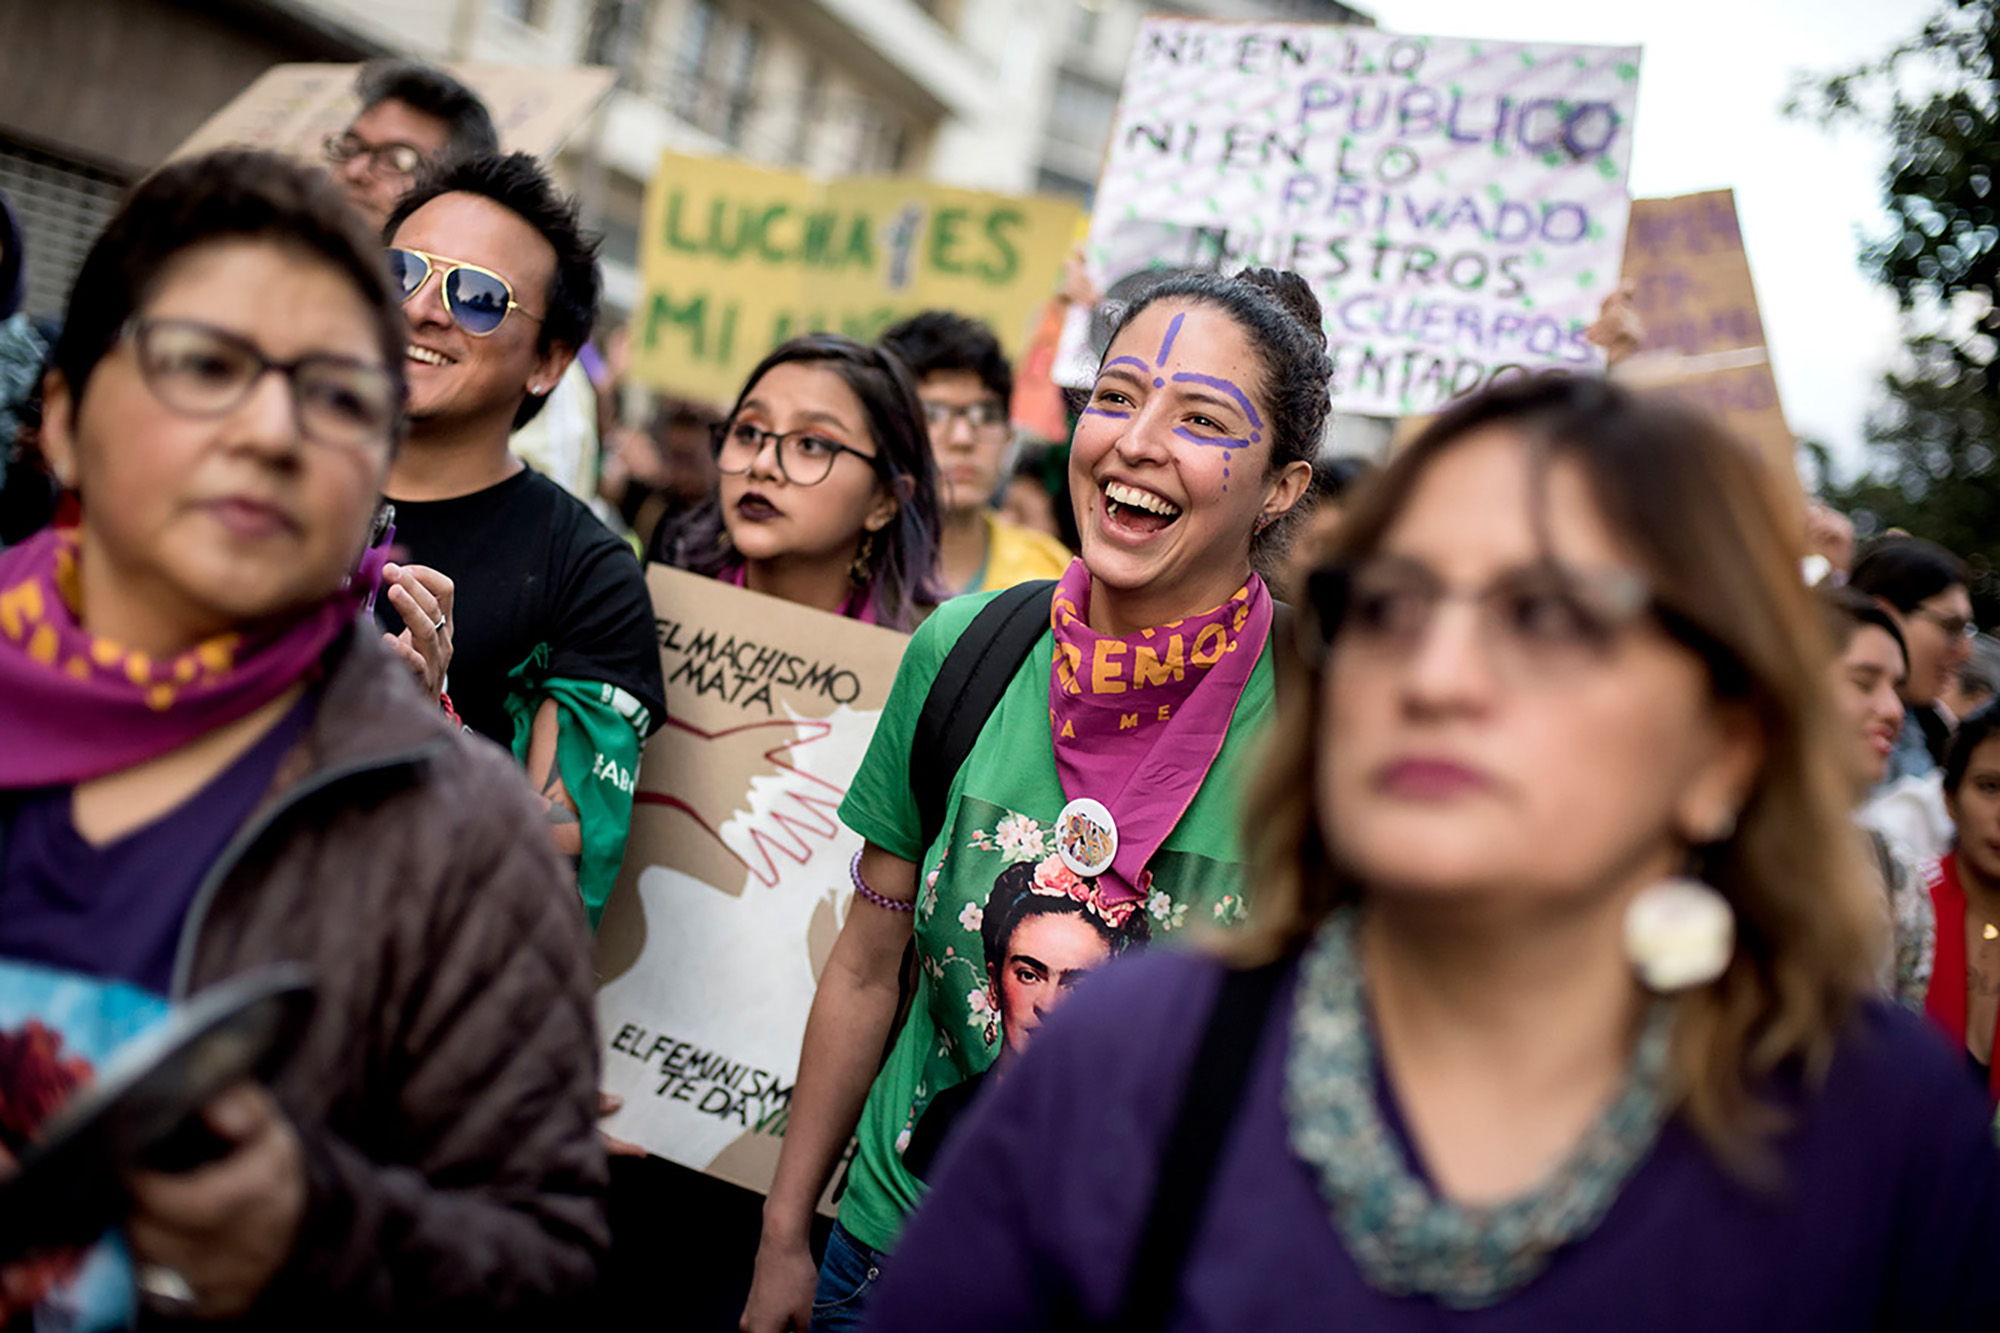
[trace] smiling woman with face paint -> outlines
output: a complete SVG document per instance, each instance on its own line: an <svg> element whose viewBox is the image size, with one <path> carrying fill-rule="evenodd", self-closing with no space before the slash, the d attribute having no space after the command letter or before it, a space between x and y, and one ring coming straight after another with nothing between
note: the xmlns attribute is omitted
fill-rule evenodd
<svg viewBox="0 0 2000 1333"><path fill-rule="evenodd" d="M1252 563L1305 490L1327 413L1330 370L1317 305L1299 277L1260 269L1240 276L1184 275L1163 281L1129 310L1112 340L1072 443L1070 471L1083 552L1054 586L1048 628L1012 676L945 796L941 831L926 831L909 778L917 717L945 658L992 596L949 601L914 635L867 756L840 813L863 838L854 906L819 982L743 1328L755 1333L851 1327L923 1185L904 1158L932 1102L984 1074L1002 1051L994 1009L1013 995L962 975L961 961L982 956L982 922L995 884L1009 868L1031 866L1039 892L1089 894L1119 920L1142 914L1156 943L1244 916L1246 884L1234 805L1275 694L1269 640L1275 605ZM851 1136L859 1140L824 1266L816 1271L805 1241L812 1210ZM882 1060L897 1006L899 962L914 936L919 978L907 1021Z"/></svg>

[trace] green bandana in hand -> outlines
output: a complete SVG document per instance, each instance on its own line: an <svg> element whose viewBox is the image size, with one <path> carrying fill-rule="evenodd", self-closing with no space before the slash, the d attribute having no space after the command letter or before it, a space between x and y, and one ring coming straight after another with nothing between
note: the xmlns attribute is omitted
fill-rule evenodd
<svg viewBox="0 0 2000 1333"><path fill-rule="evenodd" d="M596 927L621 865L630 821L642 740L650 729L650 712L635 696L613 684L544 675L550 650L541 645L508 676L515 685L503 702L513 724L512 753L525 764L534 717L542 698L555 699L558 709L557 770L579 814L582 844L577 883L592 929Z"/></svg>

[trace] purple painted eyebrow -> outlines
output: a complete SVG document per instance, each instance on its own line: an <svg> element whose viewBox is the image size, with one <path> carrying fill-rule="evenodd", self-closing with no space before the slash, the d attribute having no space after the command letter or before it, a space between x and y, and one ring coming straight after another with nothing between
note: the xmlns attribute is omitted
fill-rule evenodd
<svg viewBox="0 0 2000 1333"><path fill-rule="evenodd" d="M1150 366L1138 358L1127 356L1122 356L1109 359L1100 369L1100 375L1116 366L1127 364L1138 367L1142 377L1151 375L1152 371Z"/></svg>
<svg viewBox="0 0 2000 1333"><path fill-rule="evenodd" d="M1170 323L1156 360L1163 369L1185 318L1185 312L1176 315Z"/></svg>
<svg viewBox="0 0 2000 1333"><path fill-rule="evenodd" d="M1261 431L1264 424L1255 408L1237 386L1227 379L1190 372L1178 372L1172 378L1175 383L1199 383L1219 390L1229 395L1246 414L1253 430Z"/></svg>

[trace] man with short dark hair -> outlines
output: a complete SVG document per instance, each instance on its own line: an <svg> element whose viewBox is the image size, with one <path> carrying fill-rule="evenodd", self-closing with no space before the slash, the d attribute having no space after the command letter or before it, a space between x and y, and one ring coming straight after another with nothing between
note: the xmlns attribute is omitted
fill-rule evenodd
<svg viewBox="0 0 2000 1333"><path fill-rule="evenodd" d="M579 884L594 923L622 859L640 743L665 717L665 706L651 606L637 560L580 502L510 452L509 435L532 417L591 332L600 289L594 241L580 231L573 202L563 199L533 157L515 154L469 159L430 177L398 205L388 224L390 265L403 290L407 320L410 438L391 468L386 493L396 506L397 537L414 559L445 572L458 588L449 696L468 727L512 748L544 797L557 847L579 860Z"/></svg>
<svg viewBox="0 0 2000 1333"><path fill-rule="evenodd" d="M477 95L445 71L419 62L385 58L364 64L355 82L362 109L341 135L329 137L325 147L335 181L375 228L381 228L423 168L498 152L499 142L489 111Z"/></svg>
<svg viewBox="0 0 2000 1333"><path fill-rule="evenodd" d="M948 311L934 310L915 315L884 332L880 343L908 366L918 383L933 451L944 486L941 562L943 581L954 594L995 590L1033 579L1059 577L1070 563L1071 553L1052 537L1002 521L992 508L1007 468L1013 440L1007 411L1013 388L1012 371L997 338L986 325Z"/></svg>

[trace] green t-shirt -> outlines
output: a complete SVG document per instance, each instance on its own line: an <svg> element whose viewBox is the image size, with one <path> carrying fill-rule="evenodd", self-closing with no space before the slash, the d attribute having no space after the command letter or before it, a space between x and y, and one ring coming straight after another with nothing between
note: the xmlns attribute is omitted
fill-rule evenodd
<svg viewBox="0 0 2000 1333"><path fill-rule="evenodd" d="M910 1013L864 1107L840 1218L847 1231L872 1248L889 1250L924 1187L904 1159L920 1162L1000 1052L1007 1023L1028 1029L1082 971L1129 946L1172 941L1198 923L1231 924L1243 918L1244 873L1240 848L1238 796L1259 735L1274 707L1273 670L1268 644L1237 703L1226 742L1191 804L1150 862L1151 890L1143 905L1121 918L1074 903L1079 881L1063 878L1050 829L1066 802L1053 757L1049 703L1053 637L1045 632L1007 688L950 788L942 834L931 847L920 846L921 822L908 777L915 722L944 657L992 593L948 600L912 637L861 768L839 810L843 821L870 842L922 868L914 919L920 973ZM1010 951L1024 939L1018 930L999 943L1011 987L990 980L982 928L990 902L1030 902L1044 931L1042 958Z"/></svg>

